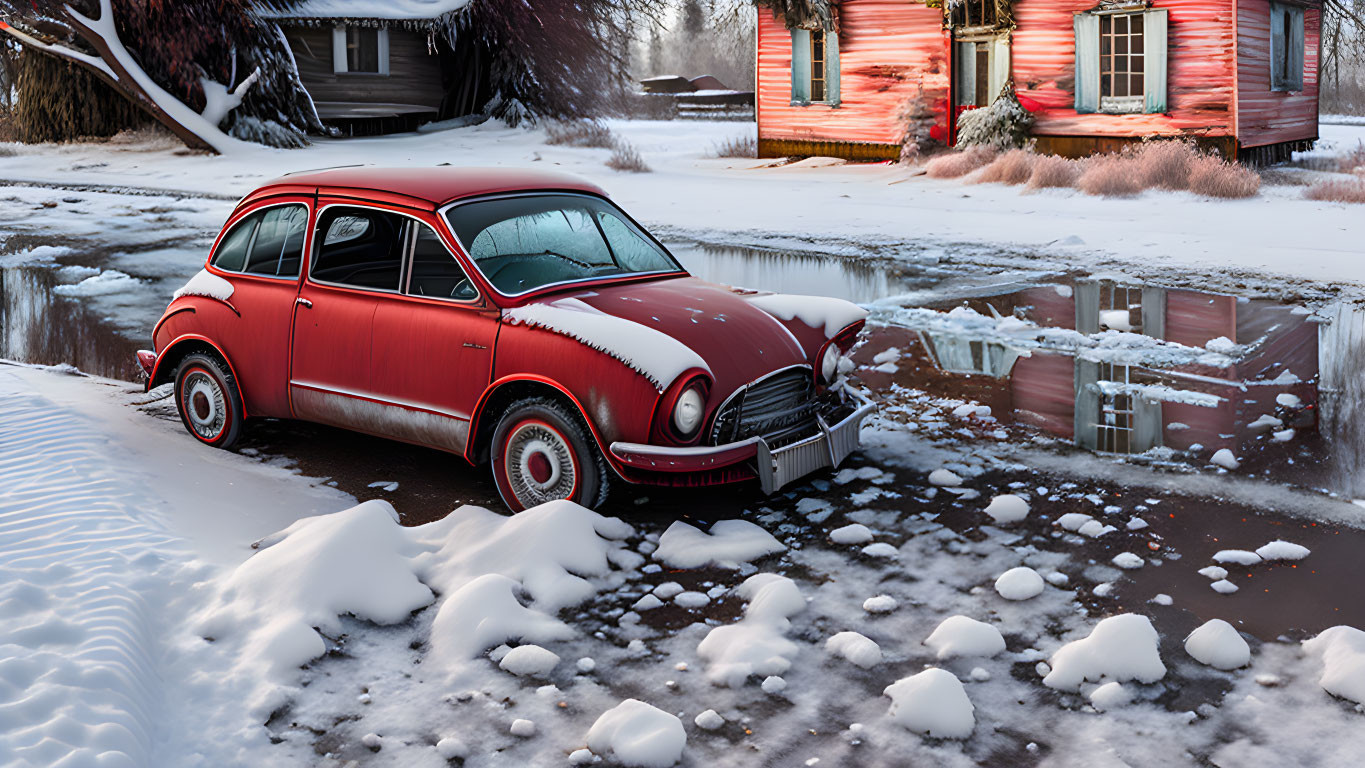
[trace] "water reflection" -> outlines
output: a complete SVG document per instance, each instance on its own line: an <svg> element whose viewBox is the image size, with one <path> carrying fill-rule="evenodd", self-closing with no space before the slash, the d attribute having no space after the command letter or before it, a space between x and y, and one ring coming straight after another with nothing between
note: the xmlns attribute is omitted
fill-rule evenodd
<svg viewBox="0 0 1365 768"><path fill-rule="evenodd" d="M26 363L49 365L70 364L87 373L132 381L139 374L133 357L140 343L119 332L80 301L55 296L53 289L59 284L56 269L44 266L0 267L0 357Z"/></svg>
<svg viewBox="0 0 1365 768"><path fill-rule="evenodd" d="M721 284L775 292L827 296L866 303L933 284L936 279L922 273L911 274L894 271L887 266L836 258L732 247L670 243L669 249L688 271L699 278Z"/></svg>

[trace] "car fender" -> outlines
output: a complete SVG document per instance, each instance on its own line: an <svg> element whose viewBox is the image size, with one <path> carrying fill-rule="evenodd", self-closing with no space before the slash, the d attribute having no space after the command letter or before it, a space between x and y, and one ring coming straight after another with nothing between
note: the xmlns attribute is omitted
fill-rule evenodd
<svg viewBox="0 0 1365 768"><path fill-rule="evenodd" d="M210 339L200 334L187 333L176 337L158 352L156 362L148 379L149 390L163 373L162 366L165 360L169 358L171 352L181 345L192 342L206 344L214 349L228 367L239 398L243 408L243 419L248 417L246 402L232 362L219 345ZM172 371L169 375L174 375Z"/></svg>

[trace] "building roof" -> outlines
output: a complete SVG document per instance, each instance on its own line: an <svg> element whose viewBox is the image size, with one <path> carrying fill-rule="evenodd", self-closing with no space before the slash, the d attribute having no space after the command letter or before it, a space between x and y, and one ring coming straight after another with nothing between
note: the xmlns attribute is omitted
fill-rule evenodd
<svg viewBox="0 0 1365 768"><path fill-rule="evenodd" d="M507 192L548 190L584 192L606 196L601 188L581 178L565 173L519 169L442 166L430 167L393 167L355 166L300 172L281 177L266 183L249 197L255 197L285 188L315 187L323 189L376 191L405 196L438 206L455 200L474 196Z"/></svg>
<svg viewBox="0 0 1365 768"><path fill-rule="evenodd" d="M459 10L469 5L472 0L304 0L295 6L282 10L262 9L259 13L266 18L289 19L376 19L402 21L431 20Z"/></svg>

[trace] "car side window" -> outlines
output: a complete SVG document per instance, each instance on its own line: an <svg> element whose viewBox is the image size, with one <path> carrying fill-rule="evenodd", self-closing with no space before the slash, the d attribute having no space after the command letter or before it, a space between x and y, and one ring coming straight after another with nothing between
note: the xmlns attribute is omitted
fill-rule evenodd
<svg viewBox="0 0 1365 768"><path fill-rule="evenodd" d="M259 221L246 263L244 271L248 273L282 277L296 277L299 273L308 216L307 206L301 204L280 206L267 209L259 214Z"/></svg>
<svg viewBox="0 0 1365 768"><path fill-rule="evenodd" d="M210 263L220 270L232 272L242 272L249 248L259 222L260 213L256 213L246 217L237 223L222 239Z"/></svg>
<svg viewBox="0 0 1365 768"><path fill-rule="evenodd" d="M604 235L618 262L623 267L630 271L639 272L665 271L674 268L674 264L656 245L641 234L630 224L610 212L599 210L598 219Z"/></svg>
<svg viewBox="0 0 1365 768"><path fill-rule="evenodd" d="M408 219L402 215L376 209L344 206L333 206L324 210L318 219L316 256L309 275L317 281L370 289L397 291L401 285L404 248L404 226Z"/></svg>
<svg viewBox="0 0 1365 768"><path fill-rule="evenodd" d="M430 227L414 221L412 225L416 230L413 245L413 252L408 292L410 295L453 299L467 302L478 297L477 291L454 256Z"/></svg>

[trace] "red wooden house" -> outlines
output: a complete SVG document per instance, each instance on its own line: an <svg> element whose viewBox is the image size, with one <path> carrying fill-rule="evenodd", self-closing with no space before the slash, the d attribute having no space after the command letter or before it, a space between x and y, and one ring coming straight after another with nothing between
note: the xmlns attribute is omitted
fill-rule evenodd
<svg viewBox="0 0 1365 768"><path fill-rule="evenodd" d="M1034 113L1038 151L1077 156L1116 149L1125 142L1150 137L1184 137L1229 156L1260 161L1277 160L1317 139L1319 37L1322 0L1097 0L989 0L812 0L801 5L820 10L804 21L789 10L795 3L763 0L757 27L757 115L760 156L828 155L859 159L895 158L906 131L905 113L932 115L932 136L951 143L960 111L989 104L1011 81L1022 104Z"/></svg>

